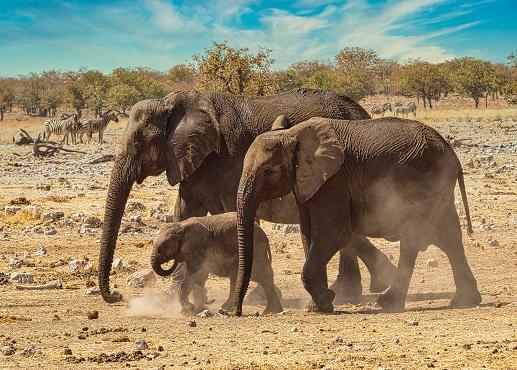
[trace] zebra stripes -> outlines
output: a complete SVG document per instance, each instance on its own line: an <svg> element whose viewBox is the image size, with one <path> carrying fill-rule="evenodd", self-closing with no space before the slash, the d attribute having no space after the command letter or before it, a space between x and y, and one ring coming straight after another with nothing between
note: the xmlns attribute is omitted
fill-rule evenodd
<svg viewBox="0 0 517 370"><path fill-rule="evenodd" d="M52 134L61 136L61 135L65 136L63 138L67 145L69 141L68 139L70 134L71 138L72 144L76 144L76 135L79 129L78 115L74 113L70 115L64 114L62 115L60 120L50 119L46 120L43 125L43 140L49 140Z"/></svg>
<svg viewBox="0 0 517 370"><path fill-rule="evenodd" d="M393 111L395 116L396 116L397 118L400 113L403 118L405 115L406 119L411 111L413 113L413 117L416 117L416 104L412 101L405 105L396 106Z"/></svg>
<svg viewBox="0 0 517 370"><path fill-rule="evenodd" d="M392 111L392 107L391 103L387 102L380 105L375 105L371 107L370 111L370 115L373 117L375 116L373 115L380 114L383 118L386 111Z"/></svg>
<svg viewBox="0 0 517 370"><path fill-rule="evenodd" d="M119 114L119 112L113 110L109 110L103 114L97 119L87 119L81 120L80 125L79 134L80 142L83 143L82 139L85 132L88 136L88 145L92 139L92 135L97 131L99 136L98 143L103 144L103 135L104 131L108 125L111 121L118 122L117 114Z"/></svg>

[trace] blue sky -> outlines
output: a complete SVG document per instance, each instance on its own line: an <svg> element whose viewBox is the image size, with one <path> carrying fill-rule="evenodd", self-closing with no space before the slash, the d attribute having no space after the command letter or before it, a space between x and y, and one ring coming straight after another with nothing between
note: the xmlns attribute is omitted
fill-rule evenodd
<svg viewBox="0 0 517 370"><path fill-rule="evenodd" d="M404 61L410 58L419 58L434 62L466 55L503 62L510 52L517 49L517 0L476 0L470 1L448 0L344 0L340 1L320 0L271 1L267 0L113 0L107 1L87 0L0 0L0 76L13 76L50 69L71 70L87 67L107 72L118 66L131 67L142 66L165 71L174 64L189 62L194 53L201 52L213 42L227 40L232 46L247 46L254 50L259 46L273 49L274 68L282 68L302 59L331 60L343 46L357 46L374 49L383 57Z"/></svg>

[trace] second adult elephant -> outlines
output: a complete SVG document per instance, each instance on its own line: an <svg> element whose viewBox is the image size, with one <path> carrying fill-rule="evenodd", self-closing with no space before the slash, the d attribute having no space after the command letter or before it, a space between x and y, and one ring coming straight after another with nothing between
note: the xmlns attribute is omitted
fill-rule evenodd
<svg viewBox="0 0 517 370"><path fill-rule="evenodd" d="M121 299L120 294L110 292L109 276L121 220L133 183L141 184L147 176L157 176L165 172L170 185L179 184L179 195L174 220L179 221L192 217L234 211L236 207L236 196L245 153L256 136L269 130L274 119L281 114L286 115L294 125L316 115L333 118L360 119L370 117L363 108L348 97L325 91L306 89L297 89L292 91L266 97L248 97L217 93L205 94L194 91L184 91L171 94L162 99L153 99L139 102L132 108L119 153L114 161L107 195L99 261L99 286L103 299L108 302L115 302ZM356 295L361 293L360 277L356 254L361 257L371 272L374 290L386 289L389 284L393 267L385 255L378 251L366 238L358 236L344 252L341 259L341 275L346 274L346 278L338 279L335 288L343 292L351 291ZM259 216L274 222L277 215L293 214L289 211L268 213L266 208ZM296 207L292 197L285 207L292 209ZM281 222L298 223L297 217L290 220L282 218Z"/></svg>
<svg viewBox="0 0 517 370"><path fill-rule="evenodd" d="M452 306L469 306L478 304L481 300L476 281L465 257L459 220L454 203L454 188L458 180L467 219L468 231L472 230L461 165L451 146L433 129L419 122L395 118L349 121L314 118L290 128L285 118L279 118L273 131L258 136L250 147L246 155L237 197L239 257L239 271L236 293L236 315L242 314L242 301L248 285L253 258L253 225L258 204L265 200L280 197L293 191L298 205L301 234L307 258L302 273L303 284L312 297L315 311L332 312L334 292L328 288L326 266L341 245L346 245L358 235L380 238L400 242L400 256L396 275L390 289L377 301L386 310L399 310L403 308L418 251L426 249L429 244L434 244L443 250L451 263L456 289Z"/></svg>

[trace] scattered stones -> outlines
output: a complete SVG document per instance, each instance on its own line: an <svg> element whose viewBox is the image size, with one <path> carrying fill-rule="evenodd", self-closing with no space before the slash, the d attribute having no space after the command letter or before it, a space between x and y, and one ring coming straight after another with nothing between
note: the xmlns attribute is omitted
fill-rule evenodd
<svg viewBox="0 0 517 370"><path fill-rule="evenodd" d="M156 282L156 277L152 269L146 269L144 270L138 271L128 276L127 281L128 286L138 288L149 287L153 287Z"/></svg>
<svg viewBox="0 0 517 370"><path fill-rule="evenodd" d="M11 356L15 354L15 350L14 346L10 345L5 345L7 346L2 347L2 354L5 356Z"/></svg>
<svg viewBox="0 0 517 370"><path fill-rule="evenodd" d="M87 318L90 320L95 320L99 318L99 312L97 310L87 311Z"/></svg>
<svg viewBox="0 0 517 370"><path fill-rule="evenodd" d="M130 214L129 219L130 221L135 222L141 223L142 221L142 217L139 212L134 212Z"/></svg>
<svg viewBox="0 0 517 370"><path fill-rule="evenodd" d="M188 320L187 323L187 325L190 327L197 327L197 325L196 321L191 319L192 320Z"/></svg>
<svg viewBox="0 0 517 370"><path fill-rule="evenodd" d="M12 282L26 284L30 284L34 282L34 278L32 274L31 273L17 272L13 272L10 277L10 281Z"/></svg>
<svg viewBox="0 0 517 370"><path fill-rule="evenodd" d="M146 350L148 350L148 345L145 341L140 339L135 342L136 346L136 349L141 351Z"/></svg>
<svg viewBox="0 0 517 370"><path fill-rule="evenodd" d="M100 295L100 288L97 286L92 286L94 287L87 288L85 292L85 295Z"/></svg>
<svg viewBox="0 0 517 370"><path fill-rule="evenodd" d="M275 230L279 231L286 235L289 234L294 233L298 233L299 231L299 225L295 224L274 224L272 228Z"/></svg>
<svg viewBox="0 0 517 370"><path fill-rule="evenodd" d="M491 247L498 247L500 245L497 239L492 238L494 237L489 237L487 240L487 245Z"/></svg>
<svg viewBox="0 0 517 370"><path fill-rule="evenodd" d="M20 259L16 257L12 257L9 261L9 266L11 266L13 268L19 268L23 265L23 261Z"/></svg>
<svg viewBox="0 0 517 370"><path fill-rule="evenodd" d="M419 322L415 320L411 320L407 321L407 324L411 326L418 326L419 324Z"/></svg>
<svg viewBox="0 0 517 370"><path fill-rule="evenodd" d="M12 205L29 205L32 203L25 197L18 197L11 200L10 200L9 204Z"/></svg>
<svg viewBox="0 0 517 370"><path fill-rule="evenodd" d="M90 272L93 266L91 262L89 260L85 259L76 259L69 262L68 269L71 274L78 274L83 273Z"/></svg>
<svg viewBox="0 0 517 370"><path fill-rule="evenodd" d="M32 356L37 353L40 352L39 348L38 348L34 345L30 345L23 350L21 354L24 356L28 357Z"/></svg>
<svg viewBox="0 0 517 370"><path fill-rule="evenodd" d="M63 218L64 216L64 212L60 211L53 211L55 212L50 212L42 213L42 217L43 221L56 221Z"/></svg>
<svg viewBox="0 0 517 370"><path fill-rule="evenodd" d="M146 208L144 204L140 202L136 201L131 201L127 203L126 208L126 212L144 211Z"/></svg>
<svg viewBox="0 0 517 370"><path fill-rule="evenodd" d="M437 268L439 265L439 263L437 259L433 258L426 260L425 264L427 268Z"/></svg>
<svg viewBox="0 0 517 370"><path fill-rule="evenodd" d="M99 217L93 216L86 216L83 220L83 221L85 225L90 225L87 227L94 228L98 228L102 227L103 222L102 221Z"/></svg>

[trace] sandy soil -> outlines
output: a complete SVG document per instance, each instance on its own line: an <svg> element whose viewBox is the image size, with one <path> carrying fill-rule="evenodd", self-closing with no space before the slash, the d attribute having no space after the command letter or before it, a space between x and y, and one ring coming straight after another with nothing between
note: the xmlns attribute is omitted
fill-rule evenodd
<svg viewBox="0 0 517 370"><path fill-rule="evenodd" d="M483 296L483 304L472 309L452 310L447 305L454 291L451 269L444 254L433 246L419 256L412 280L406 311L401 313L383 313L374 303L376 296L366 293L370 277L362 265L364 296L360 304L338 306L334 315L307 314L303 308L308 297L299 279L303 256L298 234L275 229L273 224L262 223L272 245L276 283L283 292L285 313L269 316L254 316L264 307L245 305L245 317L181 317L178 306L164 294L170 283L159 278L154 288L143 289L127 287L126 278L132 272L149 268L150 240L163 222L149 216L149 210L164 201L164 214L173 204L178 190L168 187L165 177L149 178L132 192L130 200L145 204L141 222L130 220L130 211L126 215L116 253L130 268L115 271L111 278L126 299L120 304L108 305L98 296L84 295L87 287L95 284L100 232L98 227L79 233L85 216L102 217L111 163L88 165L88 160L114 151L112 144L79 146L88 154L59 154L48 160L33 159L29 148L6 144L20 126L37 133L42 119L0 122L0 209L19 197L26 197L34 207L21 206L18 212L0 210L0 272L8 278L13 271L33 273L35 283L44 283L57 279L63 283L63 290L22 291L0 277L0 347L13 346L14 354L7 356L0 353L0 368L147 368L158 369L171 367L204 368L328 368L407 369L433 367L442 368L517 368L517 120L498 116L494 118L464 118L456 120L432 120L432 126L461 145L456 149L464 166L468 196L475 228L474 239L465 238L465 250ZM209 308L213 313L226 298L228 286L227 279L211 277L207 283L209 297L217 300ZM74 275L68 271L69 260L85 258L93 262L93 271ZM395 243L375 239L376 244L396 262L399 252ZM63 211L65 218L44 222L38 212ZM114 142L123 124L110 128L105 136L109 142ZM38 234L33 229L38 226L56 229L55 235ZM9 264L15 255L24 262L21 267L13 268ZM330 280L337 274L335 258L329 266ZM137 352L137 340L144 340L149 348ZM41 247L47 248L47 256L39 257L33 253ZM98 319L89 320L87 314L98 310ZM35 345L36 353L22 352Z"/></svg>

